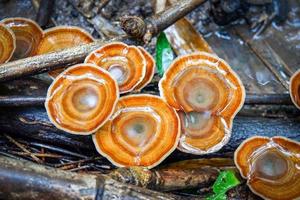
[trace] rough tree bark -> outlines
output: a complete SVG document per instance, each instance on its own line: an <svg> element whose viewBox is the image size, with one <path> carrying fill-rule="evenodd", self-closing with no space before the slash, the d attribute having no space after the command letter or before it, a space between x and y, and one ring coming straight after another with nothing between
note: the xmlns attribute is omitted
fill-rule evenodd
<svg viewBox="0 0 300 200"><path fill-rule="evenodd" d="M31 163L27 161L17 160L5 157L0 157L0 199L38 199L42 200L65 199L65 200L72 199L93 199L97 200L126 199L182 199L178 196L162 193L161 193L138 187L120 183L104 175L91 175L68 172Z"/></svg>

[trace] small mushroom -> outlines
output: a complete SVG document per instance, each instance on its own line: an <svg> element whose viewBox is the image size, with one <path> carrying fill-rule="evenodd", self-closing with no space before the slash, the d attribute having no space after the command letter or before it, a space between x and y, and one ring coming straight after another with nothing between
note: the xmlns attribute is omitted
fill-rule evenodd
<svg viewBox="0 0 300 200"><path fill-rule="evenodd" d="M69 26L56 26L58 27L51 28L44 31L44 36L40 43L38 47L37 53L38 55L59 51L64 49L73 47L78 45L90 43L94 41L94 39L89 33L82 29L77 27ZM59 75L63 70L64 72L64 68L59 68L61 69L54 70L48 73L52 78L54 78Z"/></svg>
<svg viewBox="0 0 300 200"><path fill-rule="evenodd" d="M291 77L290 82L290 86L289 91L290 89L290 95L293 102L298 109L300 109L300 70L299 70Z"/></svg>
<svg viewBox="0 0 300 200"><path fill-rule="evenodd" d="M178 116L175 110L167 104L159 97L152 95L141 94L139 95L131 95L120 98L114 114L106 124L93 135L93 141L99 153L107 158L115 165L120 167L129 166L141 166L149 168L154 167L164 160L177 146L180 133L180 125Z"/></svg>
<svg viewBox="0 0 300 200"><path fill-rule="evenodd" d="M95 64L100 67L105 69L117 80L121 94L129 92L135 89L135 87L139 85L143 80L145 76L146 72L146 59L138 48L134 46L129 46L123 43L119 42L113 42L115 43L110 43L103 46L93 52L86 57L85 63L91 63Z"/></svg>
<svg viewBox="0 0 300 200"><path fill-rule="evenodd" d="M244 141L238 148L235 153L234 159L235 163L243 178L247 179L247 183L250 189L256 194L265 199L282 200L300 199L300 147L300 143L284 137L275 137L271 138L258 136L255 136Z"/></svg>
<svg viewBox="0 0 300 200"><path fill-rule="evenodd" d="M67 69L56 78L48 89L45 105L49 118L56 127L67 132L75 134L86 135L93 133L103 125L113 113L116 104L119 97L118 87L116 81L104 70L92 64L78 64Z"/></svg>
<svg viewBox="0 0 300 200"><path fill-rule="evenodd" d="M7 27L3 24L0 24L0 64L8 62L12 56L15 50L16 45L16 41L15 36L11 29Z"/></svg>
<svg viewBox="0 0 300 200"><path fill-rule="evenodd" d="M0 22L4 24L8 27L14 32L16 39L16 49L13 55L12 59L15 60L33 56L36 54L37 48L43 36L43 32L39 25L35 22L29 19L25 18L6 18Z"/></svg>
<svg viewBox="0 0 300 200"><path fill-rule="evenodd" d="M141 83L140 83L134 88L136 91L140 91L142 89L148 84L150 83L154 75L155 69L155 62L151 54L150 54L142 47L138 47L140 51L141 51L144 56L146 60L146 73L144 78Z"/></svg>
<svg viewBox="0 0 300 200"><path fill-rule="evenodd" d="M182 56L176 59L170 66L159 83L160 93L167 103L178 110L181 121L182 133L178 148L180 150L188 153L199 154L205 154L215 152L224 146L230 138L233 119L244 103L245 95L245 88L237 75L225 61L209 53L200 52L198 53Z"/></svg>

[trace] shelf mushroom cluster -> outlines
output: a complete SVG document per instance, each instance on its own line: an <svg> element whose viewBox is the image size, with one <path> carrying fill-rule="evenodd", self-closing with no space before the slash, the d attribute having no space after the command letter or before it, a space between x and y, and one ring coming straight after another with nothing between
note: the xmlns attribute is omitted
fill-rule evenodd
<svg viewBox="0 0 300 200"><path fill-rule="evenodd" d="M195 154L205 154L215 152L224 146L230 138L233 119L244 103L245 97L245 89L240 79L225 61L209 53L200 52L179 57L174 61L165 73L159 84L161 95L169 104L177 110L181 120L182 132L178 148L182 151Z"/></svg>
<svg viewBox="0 0 300 200"><path fill-rule="evenodd" d="M79 134L93 134L93 140L96 148L100 154L106 157L117 166L144 166L150 168L157 165L177 147L181 151L197 154L204 154L214 152L226 144L230 137L233 118L243 104L245 96L244 87L240 80L225 61L211 54L205 53L191 54L177 58L168 69L159 83L161 97L143 94L122 96L119 100L119 95L133 91L139 91L153 79L155 63L151 55L141 47L130 46L120 42L114 42L105 45L89 54L85 60L85 64L76 65L62 72L53 82L48 91L46 105L47 112L51 121L59 128L70 133Z"/></svg>

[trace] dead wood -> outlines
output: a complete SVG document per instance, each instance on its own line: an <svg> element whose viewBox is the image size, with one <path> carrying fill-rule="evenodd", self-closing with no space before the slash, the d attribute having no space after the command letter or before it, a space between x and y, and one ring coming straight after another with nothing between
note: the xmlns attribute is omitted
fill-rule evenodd
<svg viewBox="0 0 300 200"><path fill-rule="evenodd" d="M104 175L90 175L77 173L73 173L60 170L39 165L26 161L13 159L1 156L0 159L0 199L37 199L42 200L65 199L96 199L94 200L126 199L182 199L178 196L161 193L138 187L120 183Z"/></svg>

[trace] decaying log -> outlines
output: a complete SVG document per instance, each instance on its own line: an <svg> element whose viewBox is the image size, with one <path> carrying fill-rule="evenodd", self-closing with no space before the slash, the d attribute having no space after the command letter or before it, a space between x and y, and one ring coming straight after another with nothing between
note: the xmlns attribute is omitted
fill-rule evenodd
<svg viewBox="0 0 300 200"><path fill-rule="evenodd" d="M217 168L206 166L202 166L201 168L193 169L168 169L170 168L148 170L139 167L125 168L119 168L111 172L109 176L118 181L121 182L142 187L159 191L169 191L187 189L191 189L205 187L209 187L213 184L217 177L219 172Z"/></svg>
<svg viewBox="0 0 300 200"><path fill-rule="evenodd" d="M159 13L144 20L139 17L133 16L124 16L121 20L121 25L123 29L129 36L142 39L145 43L149 42L152 38L154 36L174 23L196 8L207 0L182 0L173 6L168 8L164 11Z"/></svg>
<svg viewBox="0 0 300 200"><path fill-rule="evenodd" d="M35 164L27 161L17 160L1 156L0 159L0 199L37 199L42 200L65 199L96 199L94 200L128 199L180 199L179 196L161 193L138 187L120 183L104 175L91 175L67 172L64 171Z"/></svg>
<svg viewBox="0 0 300 200"><path fill-rule="evenodd" d="M96 152L90 136L80 136L69 134L59 130L52 125L49 120L45 110L43 107L19 107L17 108L10 108L0 109L0 130L5 133L11 134L25 138L29 138L47 143L54 144L60 146L67 147L71 149L81 149L84 151L88 149L88 152ZM268 136L270 137L278 135L284 136L296 140L300 141L300 119L295 117L278 116L273 118L269 118L260 116L246 116L237 116L234 121L233 126L233 130L231 139L227 145L217 153L210 155L213 156L219 155L226 156L231 156L239 144L244 140L252 136L257 135ZM197 158L197 156L181 153L177 151L166 160L172 161L177 160L182 160L188 158Z"/></svg>
<svg viewBox="0 0 300 200"><path fill-rule="evenodd" d="M53 10L54 10L55 2L54 0L41 0L39 4L40 4L38 10L37 16L36 18L36 22L43 28L45 28L48 24L50 20Z"/></svg>

